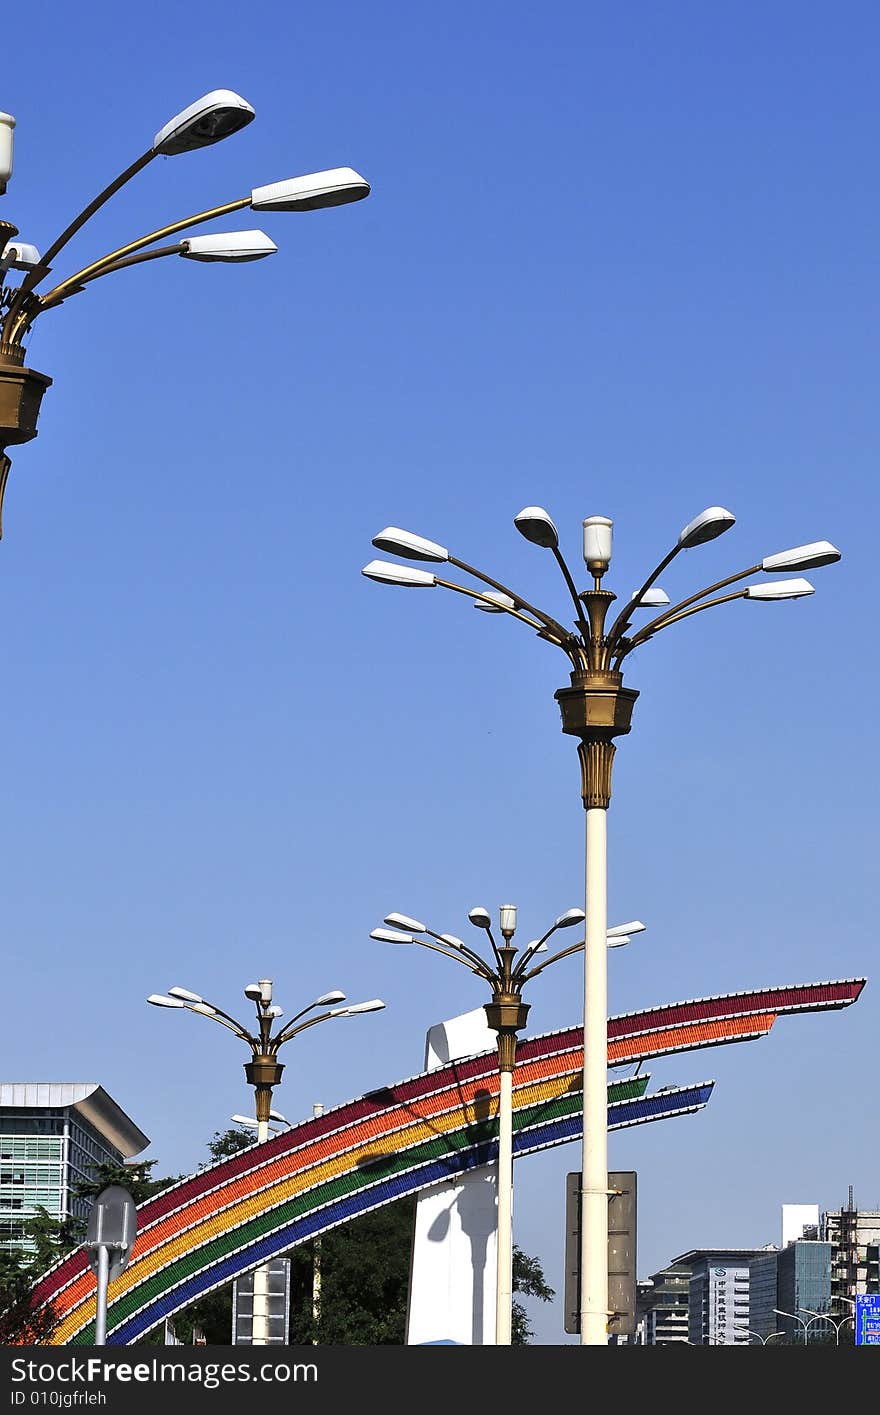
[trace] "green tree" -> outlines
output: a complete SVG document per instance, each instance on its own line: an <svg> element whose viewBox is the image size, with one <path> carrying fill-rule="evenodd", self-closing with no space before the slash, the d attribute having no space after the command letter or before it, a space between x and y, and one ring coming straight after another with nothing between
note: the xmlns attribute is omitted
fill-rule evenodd
<svg viewBox="0 0 880 1415"><path fill-rule="evenodd" d="M513 1291L545 1301L552 1301L555 1291L546 1283L542 1267L538 1259L527 1256L520 1248L514 1245L513 1252ZM520 1302L514 1301L512 1305L511 1344L520 1345L528 1344L534 1334L525 1308Z"/></svg>

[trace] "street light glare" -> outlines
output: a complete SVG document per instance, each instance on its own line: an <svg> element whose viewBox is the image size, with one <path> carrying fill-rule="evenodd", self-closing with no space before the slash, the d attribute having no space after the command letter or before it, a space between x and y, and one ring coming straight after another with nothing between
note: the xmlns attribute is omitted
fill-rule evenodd
<svg viewBox="0 0 880 1415"><path fill-rule="evenodd" d="M744 598L764 601L794 599L814 593L814 588L810 582L801 578L777 581L769 584L757 584L746 587L743 593Z"/></svg>
<svg viewBox="0 0 880 1415"><path fill-rule="evenodd" d="M250 204L254 210L296 212L323 209L353 202L368 197L371 185L351 167L341 167L275 182L252 190Z"/></svg>
<svg viewBox="0 0 880 1415"><path fill-rule="evenodd" d="M542 507L530 506L525 508L514 517L514 524L526 540L543 548L556 549L559 543L558 532L548 513Z"/></svg>
<svg viewBox="0 0 880 1415"><path fill-rule="evenodd" d="M683 528L678 538L678 548L688 549L711 541L730 529L735 523L736 517L724 507L712 506L703 511Z"/></svg>
<svg viewBox="0 0 880 1415"><path fill-rule="evenodd" d="M433 587L436 583L436 578L432 573L405 566L399 566L385 562L375 560L368 563L361 571L363 575L376 581L411 587L417 586L424 587Z"/></svg>
<svg viewBox="0 0 880 1415"><path fill-rule="evenodd" d="M443 562L450 558L446 548L414 533L392 526L384 529L372 538L372 544L378 549L410 559Z"/></svg>
<svg viewBox="0 0 880 1415"><path fill-rule="evenodd" d="M261 259L276 253L278 249L275 243L261 230L219 233L189 237L182 241L180 253L183 258L207 262L245 262Z"/></svg>
<svg viewBox="0 0 880 1415"><path fill-rule="evenodd" d="M393 928L398 928L414 934L418 934L426 932L426 928L424 924L408 916L398 913L391 913L384 918L384 923Z"/></svg>
<svg viewBox="0 0 880 1415"><path fill-rule="evenodd" d="M231 90L218 89L204 95L174 117L159 130L152 143L152 151L157 154L171 156L215 143L238 131L254 119L255 111L247 101Z"/></svg>
<svg viewBox="0 0 880 1415"><path fill-rule="evenodd" d="M805 570L819 567L840 561L841 553L829 541L820 541L798 547L766 557L761 561L761 569L770 572L785 570Z"/></svg>

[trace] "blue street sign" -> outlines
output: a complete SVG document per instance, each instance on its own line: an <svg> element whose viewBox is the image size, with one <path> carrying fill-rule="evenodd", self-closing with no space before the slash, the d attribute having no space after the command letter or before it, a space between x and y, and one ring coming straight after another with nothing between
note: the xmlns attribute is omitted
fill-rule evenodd
<svg viewBox="0 0 880 1415"><path fill-rule="evenodd" d="M875 1344L880 1345L880 1294L858 1294L855 1299L855 1344Z"/></svg>

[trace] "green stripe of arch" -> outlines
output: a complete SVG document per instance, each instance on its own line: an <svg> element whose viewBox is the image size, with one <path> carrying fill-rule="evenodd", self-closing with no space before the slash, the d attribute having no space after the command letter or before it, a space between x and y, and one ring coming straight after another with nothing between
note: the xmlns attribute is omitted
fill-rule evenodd
<svg viewBox="0 0 880 1415"><path fill-rule="evenodd" d="M234 1251L333 1201L436 1158L494 1140L498 1132L497 1116L423 1142L409 1149L377 1157L366 1165L328 1181L265 1210L245 1222L190 1250L112 1303L107 1312L107 1331L112 1331L150 1301ZM528 1106L514 1113L514 1132L564 1117L581 1110L580 1091ZM609 1103L639 1098L646 1091L649 1076L636 1076L608 1086ZM69 1339L69 1345L94 1345L94 1320Z"/></svg>

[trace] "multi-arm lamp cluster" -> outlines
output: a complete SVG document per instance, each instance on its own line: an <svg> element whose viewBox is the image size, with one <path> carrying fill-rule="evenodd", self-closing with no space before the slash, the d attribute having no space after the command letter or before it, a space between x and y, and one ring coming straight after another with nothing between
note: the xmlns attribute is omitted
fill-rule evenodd
<svg viewBox="0 0 880 1415"><path fill-rule="evenodd" d="M305 212L356 201L369 195L370 185L353 168L343 167L277 181L254 188L246 195L193 214L134 239L96 259L45 289L55 259L85 224L115 193L157 156L175 156L216 143L245 127L256 116L252 105L232 90L219 89L209 92L173 117L158 131L149 147L75 216L42 254L35 245L17 239L20 230L9 221L0 221L0 335L0 513L10 462L6 448L35 438L42 397L52 378L25 365L24 339L39 316L86 289L93 281L134 265L172 255L203 262L242 262L264 258L278 249L261 229L182 237L168 244L159 244L206 222L249 208L258 212ZM0 112L0 193L5 192L13 167L14 116Z"/></svg>
<svg viewBox="0 0 880 1415"><path fill-rule="evenodd" d="M373 537L374 547L408 560L450 565L481 583L480 589L457 583L431 571L374 559L361 572L372 580L408 587L442 587L473 599L475 607L487 613L506 614L526 624L541 638L562 650L570 664L570 685L556 690L564 732L578 738L582 796L586 814L585 870L584 1055L579 1323L581 1344L606 1345L608 1336L607 976L607 809L610 803L614 737L628 733L638 691L623 686L622 664L635 649L655 638L662 631L699 612L738 599L749 601L793 600L813 593L813 585L798 573L838 561L841 553L827 541L818 541L766 556L673 604L656 581L678 555L715 539L733 527L736 517L722 506L709 506L685 526L674 543L609 625L605 624L616 595L602 586L612 555L612 520L594 515L583 520L583 556L592 585L580 592L561 552L557 528L545 508L528 505L513 520L524 539L551 552L557 562L574 609L573 628L567 626L501 582L451 553L445 546L393 525ZM646 608L660 610L640 628L632 631L634 617ZM752 577L793 571L793 578L764 581Z"/></svg>
<svg viewBox="0 0 880 1415"><path fill-rule="evenodd" d="M420 921L397 912L385 916L385 927L372 930L372 939L392 944L417 944L458 962L490 985L492 1002L484 1004L488 1027L496 1032L499 1067L496 1296L495 1345L510 1345L512 1338L513 1258L512 1204L513 1186L513 1076L516 1060L517 1033L526 1025L530 1005L521 1000L525 984L554 963L585 948L583 939L533 964L536 955L548 952L548 941L555 932L584 923L585 912L574 907L561 914L541 937L532 941L519 953L512 941L517 927L517 906L508 904L499 907L499 925L503 942L499 946L493 936L490 912L481 906L469 910L468 919L475 928L485 932L493 956L490 961L455 935L437 932ZM629 943L632 935L645 929L643 922L635 920L606 930L607 947L620 947Z"/></svg>
<svg viewBox="0 0 880 1415"><path fill-rule="evenodd" d="M244 995L255 1004L257 1027L254 1033L217 1005L209 1002L199 994L179 986L172 987L167 994L151 994L146 1001L162 1008L184 1009L207 1018L230 1030L250 1047L251 1059L245 1065L246 1079L255 1092L255 1121L245 1116L232 1116L237 1122L248 1126L255 1125L258 1141L262 1143L270 1137L273 1118L284 1120L280 1113L272 1110L273 1091L280 1081L284 1066L277 1058L281 1046L305 1030L326 1020L349 1017L384 1009L385 1003L379 998L345 1006L345 994L337 990L324 993L299 1011L282 1027L278 1021L283 1014L282 1008L272 1002L273 986L271 979L261 979L244 987ZM268 1267L264 1265L254 1270L252 1344L267 1344L269 1335ZM315 1009L323 1009L310 1017Z"/></svg>

